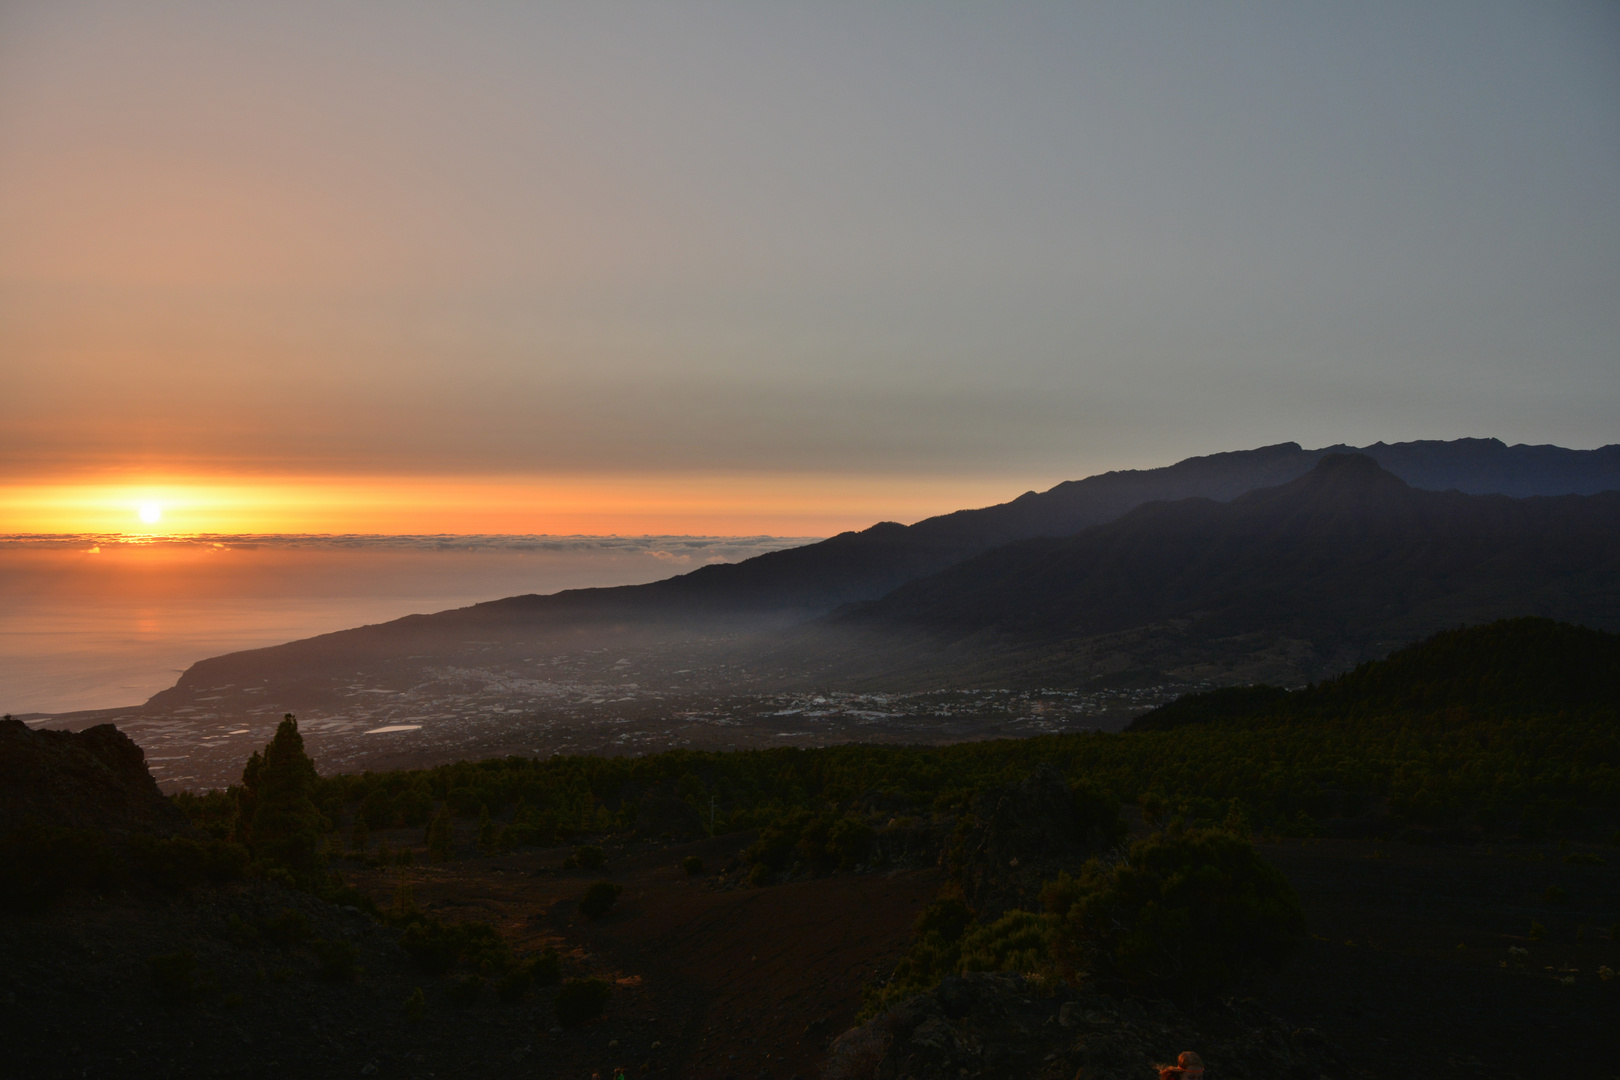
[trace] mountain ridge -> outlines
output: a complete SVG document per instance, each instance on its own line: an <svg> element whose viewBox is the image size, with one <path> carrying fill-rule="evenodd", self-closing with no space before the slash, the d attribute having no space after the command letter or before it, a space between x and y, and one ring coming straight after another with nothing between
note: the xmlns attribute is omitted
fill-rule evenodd
<svg viewBox="0 0 1620 1080"><path fill-rule="evenodd" d="M844 670L862 686L873 670L934 649L938 669L958 665L963 652L1022 652L1154 627L1190 630L1210 642L1259 635L1275 647L1286 641L1309 643L1314 652L1337 656L1342 645L1360 657L1378 641L1400 642L1452 625L1518 615L1549 615L1600 627L1620 625L1620 492L1522 498L1413 489L1365 455L1324 455L1311 473L1283 485L1248 493L1226 503L1197 499L1144 504L1117 520L1066 538L1033 539L1002 546L825 619L818 631L825 671ZM839 636L851 642L840 659Z"/></svg>
<svg viewBox="0 0 1620 1080"><path fill-rule="evenodd" d="M202 685L238 684L265 678L304 685L385 664L395 679L403 678L412 661L467 641L516 642L530 649L598 647L605 640L624 648L681 640L779 632L843 608L869 603L988 552L1037 537L1063 537L1140 512L1143 507L1193 497L1215 505L1297 480L1338 449L1306 450L1290 442L1190 458L1160 469L1110 471L988 507L940 515L909 526L886 522L799 548L767 553L739 563L711 566L649 584L514 596L430 615L418 615L198 662L147 704L160 707L189 700ZM1609 484L1620 489L1620 444L1587 452L1554 447L1507 446L1496 439L1374 445L1367 457L1383 456L1429 483L1566 490Z"/></svg>

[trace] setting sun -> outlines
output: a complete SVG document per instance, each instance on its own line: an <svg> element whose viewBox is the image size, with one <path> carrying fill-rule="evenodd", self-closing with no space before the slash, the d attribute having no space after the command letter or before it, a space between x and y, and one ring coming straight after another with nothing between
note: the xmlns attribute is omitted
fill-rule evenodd
<svg viewBox="0 0 1620 1080"><path fill-rule="evenodd" d="M961 506L1002 502L1019 489L1019 479L994 476L839 476L821 473L789 476L643 474L576 476L172 476L141 479L68 477L31 484L0 484L0 533L148 533L159 529L166 534L333 533L479 533L777 535L829 535L887 519L914 520Z"/></svg>

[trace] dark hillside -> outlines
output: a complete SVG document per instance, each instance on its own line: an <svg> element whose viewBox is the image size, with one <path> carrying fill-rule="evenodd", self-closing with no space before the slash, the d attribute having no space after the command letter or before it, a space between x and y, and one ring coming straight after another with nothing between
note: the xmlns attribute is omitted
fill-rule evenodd
<svg viewBox="0 0 1620 1080"><path fill-rule="evenodd" d="M1382 662L1363 665L1343 676L1318 684L1298 696L1297 710L1344 709L1422 711L1458 707L1491 711L1543 712L1590 707L1620 708L1620 635L1540 618L1524 618L1444 632L1396 652Z"/></svg>
<svg viewBox="0 0 1620 1080"><path fill-rule="evenodd" d="M1132 731L1165 730L1190 725L1271 718L1344 717L1374 714L1413 716L1457 709L1483 715L1546 714L1567 710L1620 709L1620 635L1538 618L1521 618L1443 632L1344 674L1291 694L1270 686L1237 687L1190 695L1142 715L1129 726Z"/></svg>
<svg viewBox="0 0 1620 1080"><path fill-rule="evenodd" d="M1200 499L1144 505L1117 521L1065 539L1030 540L1003 546L826 621L827 677L914 663L918 680L941 677L934 667L959 668L969 642L978 653L980 681L1004 679L1026 658L1054 645L1159 626L1206 663L1219 660L1223 649L1251 652L1292 643L1310 654L1294 669L1308 676L1326 674L1347 655L1356 660L1445 627L1531 613L1603 627L1620 626L1620 493L1519 499L1416 490L1363 455L1328 455L1305 477L1223 503ZM1177 662L1160 641L1138 647L1134 664L1162 671ZM860 644L838 653L840 634ZM1041 673L1048 686L1061 676L1055 669ZM1001 652L997 662L984 664L983 653ZM931 647L936 661L914 660Z"/></svg>

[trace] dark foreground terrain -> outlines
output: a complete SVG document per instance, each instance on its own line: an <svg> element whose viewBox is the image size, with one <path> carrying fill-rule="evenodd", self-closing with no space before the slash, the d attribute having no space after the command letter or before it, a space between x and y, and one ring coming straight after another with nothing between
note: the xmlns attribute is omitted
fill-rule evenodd
<svg viewBox="0 0 1620 1080"><path fill-rule="evenodd" d="M398 931L368 917L265 882L230 885L171 900L77 896L55 913L0 922L0 988L8 1075L49 1077L368 1076L606 1077L620 1067L631 1077L736 1078L820 1076L831 1040L854 1024L865 985L886 975L906 946L909 924L944 881L937 869L850 873L759 888L735 887L733 874L688 876L675 863L690 854L724 867L753 837L743 834L690 843L610 845L600 871L561 869L568 848L355 872L351 877L383 905L408 881L421 908L449 920L484 919L520 948L558 947L566 975L595 975L615 984L604 1018L577 1030L559 1030L550 1009L555 989L535 989L522 1002L503 1002L488 986L469 1004L451 1003L452 982L422 974L397 945ZM1585 847L1572 853L1556 843L1446 846L1363 840L1299 840L1259 845L1303 896L1311 938L1284 972L1256 979L1229 997L1235 1007L1319 1048L1311 1076L1533 1078L1573 1071L1606 1077L1620 1071L1604 1063L1620 1013L1620 981L1598 972L1620 967L1620 851ZM1187 1048L1205 1052L1212 1077L1257 1075L1246 1062L1226 1061L1198 1038L1220 1028L1220 1017L1146 1001L1093 1004L1057 1023L1066 995L1031 985L1012 994L1029 1017L965 1014L949 1021L981 1039L971 1076L1056 1076L1071 1047L1103 1026L1123 1041L1130 1030L1162 1061ZM277 946L248 931L291 909L307 914L311 938L352 940L362 969L353 981L326 982L308 945ZM194 998L165 1004L148 961L185 949L197 956ZM577 898L598 877L626 888L614 912L597 923L577 917ZM426 988L424 1016L412 1023L404 1001L418 985Z"/></svg>
<svg viewBox="0 0 1620 1080"><path fill-rule="evenodd" d="M862 745L627 757L511 757L410 772L319 775L290 716L229 790L163 797L134 741L110 726L68 734L0 720L0 1027L6 1074L32 1077L395 1076L887 1080L1144 1080L1183 1049L1203 1053L1213 1079L1615 1076L1608 1047L1620 1017L1620 635L1524 618L1445 633L1300 692L1260 686L1195 694L1141 716L1121 734L1063 733L941 746Z"/></svg>

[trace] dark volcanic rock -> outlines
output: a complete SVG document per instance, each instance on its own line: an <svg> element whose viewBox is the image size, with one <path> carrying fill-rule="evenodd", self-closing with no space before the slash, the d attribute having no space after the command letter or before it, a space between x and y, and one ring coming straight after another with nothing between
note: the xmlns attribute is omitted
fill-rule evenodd
<svg viewBox="0 0 1620 1080"><path fill-rule="evenodd" d="M1040 766L1026 779L986 791L975 799L971 810L975 822L965 837L961 858L961 881L965 900L985 922L1011 908L1036 909L1039 888L1063 869L1072 872L1091 855L1099 853L1109 842L1107 838L1088 836L1076 816L1073 796L1061 774L1050 764Z"/></svg>
<svg viewBox="0 0 1620 1080"><path fill-rule="evenodd" d="M1110 997L1064 986L1047 990L1017 975L979 973L945 979L936 990L912 998L839 1037L831 1046L825 1080L959 1080L982 1077L1004 1080L1143 1080L1187 1050L1198 1052L1212 1076L1258 1080L1346 1076L1342 1053L1314 1029L1295 1029L1246 999L1187 1011L1168 1001Z"/></svg>
<svg viewBox="0 0 1620 1080"><path fill-rule="evenodd" d="M170 835L190 828L183 814L163 796L145 764L144 753L138 745L112 725L101 725L79 732L32 730L19 720L0 720L0 820L12 827L26 825L64 826L116 834Z"/></svg>

